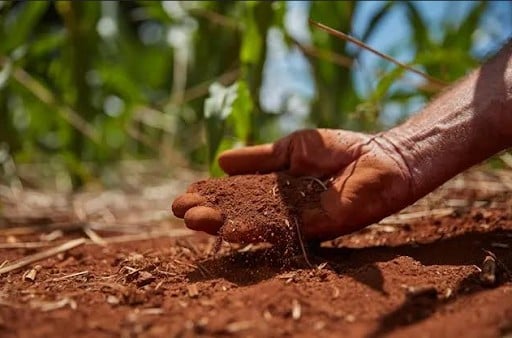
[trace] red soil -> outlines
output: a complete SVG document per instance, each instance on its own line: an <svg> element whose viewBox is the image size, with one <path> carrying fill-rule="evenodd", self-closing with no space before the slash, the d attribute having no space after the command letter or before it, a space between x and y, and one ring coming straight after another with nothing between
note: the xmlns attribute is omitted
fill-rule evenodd
<svg viewBox="0 0 512 338"><path fill-rule="evenodd" d="M267 336L398 337L503 337L512 334L512 201L510 194L481 198L474 204L469 192L458 191L451 195L468 203L448 215L427 217L389 226L373 226L310 250L309 259L315 268L306 267L300 255L294 260L283 260L281 254L266 246L244 246L224 244L217 254L213 253L215 238L199 234L181 238L163 238L104 246L87 244L32 265L41 265L33 282L22 277L29 267L0 276L0 337L99 337L226 336L263 337ZM479 269L487 255L496 256L495 283L482 282ZM1 261L19 259L42 249L1 249ZM36 235L17 236L18 241L38 240ZM255 200L252 218L262 212ZM65 240L82 234L70 232ZM276 213L287 213L282 209L271 209ZM273 195L263 188L261 194ZM68 274L84 272L73 278Z"/></svg>
<svg viewBox="0 0 512 338"><path fill-rule="evenodd" d="M325 184L317 179L305 177L298 178L279 173L281 174L253 175L246 175L215 179L204 180L194 183L189 187L188 192L197 193L206 198L205 206L213 207L223 212L225 219L224 225L220 231L220 236L232 242L247 242L264 241L278 244L282 246L288 246L292 249L297 247L297 226L300 221L300 211L306 208L319 207L320 192L324 191Z"/></svg>

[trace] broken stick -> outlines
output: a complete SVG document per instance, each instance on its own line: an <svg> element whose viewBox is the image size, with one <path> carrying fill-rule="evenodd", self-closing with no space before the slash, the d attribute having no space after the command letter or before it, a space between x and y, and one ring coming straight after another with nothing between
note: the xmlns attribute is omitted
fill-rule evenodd
<svg viewBox="0 0 512 338"><path fill-rule="evenodd" d="M70 250L83 244L87 241L85 240L87 239L82 238L69 241L60 245L41 252L36 253L32 255L24 257L12 263L7 265L0 269L0 275L19 269L33 263L50 257L66 251Z"/></svg>
<svg viewBox="0 0 512 338"><path fill-rule="evenodd" d="M496 262L495 258L491 255L487 255L489 256L486 256L483 262L482 267L480 274L480 279L483 284L487 286L491 286L495 284L496 280Z"/></svg>

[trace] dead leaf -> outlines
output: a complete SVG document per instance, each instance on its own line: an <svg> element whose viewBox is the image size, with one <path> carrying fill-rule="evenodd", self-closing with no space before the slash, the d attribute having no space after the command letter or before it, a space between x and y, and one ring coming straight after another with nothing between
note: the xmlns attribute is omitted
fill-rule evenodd
<svg viewBox="0 0 512 338"><path fill-rule="evenodd" d="M319 264L317 267L318 270L321 270L327 266L328 262L324 262L324 263Z"/></svg>
<svg viewBox="0 0 512 338"><path fill-rule="evenodd" d="M116 296L112 295L108 295L106 299L107 303L112 305L116 305L120 303L119 297L118 299Z"/></svg>
<svg viewBox="0 0 512 338"><path fill-rule="evenodd" d="M489 256L486 256L482 264L482 268L479 276L482 283L487 286L493 286L496 281L496 261L493 256L487 255Z"/></svg>
<svg viewBox="0 0 512 338"><path fill-rule="evenodd" d="M56 301L50 302L52 301L32 301L29 305L33 308L38 309L44 312L47 312L55 310L62 308L68 305L71 309L76 310L77 306L76 302L72 299L67 297L64 298Z"/></svg>
<svg viewBox="0 0 512 338"><path fill-rule="evenodd" d="M300 319L302 311L301 308L300 304L297 300L293 300L292 305L292 317L295 321L296 320Z"/></svg>
<svg viewBox="0 0 512 338"><path fill-rule="evenodd" d="M199 293L198 289L196 284L192 284L187 286L188 294L190 298L194 298L198 297Z"/></svg>
<svg viewBox="0 0 512 338"><path fill-rule="evenodd" d="M225 328L228 333L235 333L249 329L253 326L253 322L251 321L237 321L239 322L234 322L227 325L226 324L226 328Z"/></svg>
<svg viewBox="0 0 512 338"><path fill-rule="evenodd" d="M23 280L28 281L34 282L36 278L37 272L37 270L33 268L31 269L26 271L23 275Z"/></svg>

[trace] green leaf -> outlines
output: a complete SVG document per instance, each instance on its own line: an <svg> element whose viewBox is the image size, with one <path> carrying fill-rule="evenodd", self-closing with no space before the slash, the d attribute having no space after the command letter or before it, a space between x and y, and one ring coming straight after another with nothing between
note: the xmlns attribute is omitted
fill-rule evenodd
<svg viewBox="0 0 512 338"><path fill-rule="evenodd" d="M18 12L12 12L16 17L9 21L11 24L4 28L7 33L3 38L2 48L1 48L4 53L12 50L26 42L30 34L34 32L34 28L38 23L40 19L46 10L50 2L46 1L27 1L18 5L21 6Z"/></svg>
<svg viewBox="0 0 512 338"><path fill-rule="evenodd" d="M380 80L377 86L373 92L370 96L370 102L379 102L385 98L390 88L402 75L405 71L405 69L401 67L396 67L391 71L384 75Z"/></svg>
<svg viewBox="0 0 512 338"><path fill-rule="evenodd" d="M273 12L273 25L274 25L280 28L284 28L284 19L286 12L286 2L284 1L275 1L271 3L271 8Z"/></svg>
<svg viewBox="0 0 512 338"><path fill-rule="evenodd" d="M469 49L465 50L457 48L453 49L441 48L436 48L426 51L422 51L417 54L412 64L415 65L420 65L424 67L430 75L437 77L449 82L453 81L465 75L470 70L477 66L477 62L469 53Z"/></svg>
<svg viewBox="0 0 512 338"><path fill-rule="evenodd" d="M7 59L2 66L1 64L0 73L0 89L4 88L8 81L11 75L12 69L12 63L11 61Z"/></svg>
<svg viewBox="0 0 512 338"><path fill-rule="evenodd" d="M249 11L248 17L246 20L245 28L243 33L242 44L240 54L240 58L243 63L250 63L254 64L258 63L262 46L263 40L258 29L257 24L255 20L252 8L248 8L245 10Z"/></svg>
<svg viewBox="0 0 512 338"><path fill-rule="evenodd" d="M141 91L134 79L127 74L121 64L110 64L106 63L104 64L100 64L97 69L98 73L101 78L104 88L110 92L118 93L120 95L125 99L134 102L141 101L143 98Z"/></svg>
<svg viewBox="0 0 512 338"><path fill-rule="evenodd" d="M430 44L430 39L428 34L429 30L422 18L421 15L415 6L411 1L404 2L406 7L407 11L408 18L413 32L414 41L420 50L426 49Z"/></svg>
<svg viewBox="0 0 512 338"><path fill-rule="evenodd" d="M154 1L140 0L136 2L140 6L139 10L142 10L145 15L152 19L167 23L171 23L172 21L168 14L164 9L162 1Z"/></svg>
<svg viewBox="0 0 512 338"><path fill-rule="evenodd" d="M378 11L371 18L367 28L366 29L361 38L362 41L366 42L374 31L376 27L378 27L381 21L390 10L393 6L396 3L393 1L386 1L385 5Z"/></svg>
<svg viewBox="0 0 512 338"><path fill-rule="evenodd" d="M244 141L248 138L251 128L251 116L254 106L247 83L244 81L239 81L228 87L224 87L218 83L215 83L210 86L210 96L205 100L204 111L205 123L208 147L208 153L210 168L215 168L216 158L220 151L225 150L228 144L232 145L235 140ZM226 136L234 132L235 138Z"/></svg>
<svg viewBox="0 0 512 338"><path fill-rule="evenodd" d="M223 138L226 124L225 121L214 116L205 119L206 135L208 150L208 161L210 165L214 162Z"/></svg>
<svg viewBox="0 0 512 338"><path fill-rule="evenodd" d="M241 140L245 140L248 138L251 127L251 113L254 109L254 105L251 97L249 89L245 81L237 81L237 95L236 99L233 103L230 118L230 124L233 125L236 137Z"/></svg>
<svg viewBox="0 0 512 338"><path fill-rule="evenodd" d="M448 24L449 20L449 13L447 13L446 22L444 26L445 30L444 38L440 47L447 49L461 49L464 53L468 54L468 51L471 50L473 43L473 34L479 26L482 17L485 15L487 7L487 2L483 1L478 1L470 10L458 27L453 27L453 25Z"/></svg>
<svg viewBox="0 0 512 338"><path fill-rule="evenodd" d="M404 103L408 101L412 98L418 97L417 93L413 92L401 91L397 91L387 97L387 101L389 102L393 102L393 101L397 102Z"/></svg>
<svg viewBox="0 0 512 338"><path fill-rule="evenodd" d="M229 149L233 148L235 144L234 140L226 138L224 138L220 143L215 156L214 160L210 163L209 168L209 172L212 177L219 177L224 175L223 171L220 167L218 161L218 155L222 152Z"/></svg>
<svg viewBox="0 0 512 338"><path fill-rule="evenodd" d="M36 59L45 57L50 53L54 52L64 44L66 40L66 33L64 29L59 29L61 30L47 32L49 33L41 34L31 45L27 53L28 57Z"/></svg>
<svg viewBox="0 0 512 338"><path fill-rule="evenodd" d="M460 33L467 34L471 35L477 28L483 13L486 9L488 5L488 3L484 1L479 1L472 9L466 17L462 23L459 28Z"/></svg>
<svg viewBox="0 0 512 338"><path fill-rule="evenodd" d="M237 83L229 87L225 87L215 81L209 88L210 96L205 100L204 107L204 112L206 132L208 148L208 157L210 165L214 161L220 145L223 138L227 119L231 113L233 102L235 101L237 94Z"/></svg>

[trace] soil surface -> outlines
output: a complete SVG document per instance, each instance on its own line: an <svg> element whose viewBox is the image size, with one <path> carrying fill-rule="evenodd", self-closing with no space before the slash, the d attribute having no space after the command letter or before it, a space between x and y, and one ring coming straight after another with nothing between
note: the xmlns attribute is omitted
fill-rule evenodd
<svg viewBox="0 0 512 338"><path fill-rule="evenodd" d="M357 233L324 243L320 248L310 248L308 252L309 266L301 255L283 261L281 253L266 245L237 245L224 243L219 252L214 253L216 238L201 234L177 236L183 225L172 225L168 233L142 240L112 240L114 233L97 230L87 243L0 276L0 337L164 337L223 336L263 337L297 336L348 337L511 337L512 331L512 214L511 174L507 173L506 187L493 176L466 181L455 180L448 186L401 213ZM43 251L84 235L84 230L72 227L57 236L55 230L23 231L18 227L0 231L0 265L7 266L14 261ZM47 241L42 247L7 248L16 243L40 243Z"/></svg>

